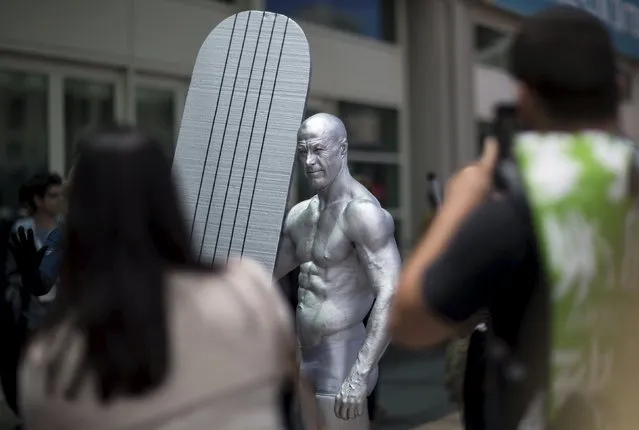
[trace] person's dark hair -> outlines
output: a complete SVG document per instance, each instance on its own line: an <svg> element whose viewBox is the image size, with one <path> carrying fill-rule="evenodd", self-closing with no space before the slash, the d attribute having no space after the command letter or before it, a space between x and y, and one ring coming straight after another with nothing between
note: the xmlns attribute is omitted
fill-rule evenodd
<svg viewBox="0 0 639 430"><path fill-rule="evenodd" d="M588 12L569 6L555 6L524 20L520 31L516 34L510 49L510 71L515 78L526 85L538 98L549 116L558 121L601 121L613 119L617 116L620 100L620 90L617 78L616 54L612 41L604 24L597 18Z"/></svg>
<svg viewBox="0 0 639 430"><path fill-rule="evenodd" d="M160 386L170 372L170 342L167 321L167 273L174 270L210 270L199 265L191 251L189 239L171 174L171 166L158 144L130 127L112 127L86 137L74 171L74 179L70 190L65 229L65 247L54 311L47 327L51 331L68 324L85 338L86 348L80 364L65 390L67 396L74 397L84 378L93 378L96 382L98 397L106 403L116 397L142 395ZM62 355L52 358L48 368L47 383L50 390L55 388Z"/></svg>
<svg viewBox="0 0 639 430"><path fill-rule="evenodd" d="M35 197L43 198L51 186L62 186L63 181L60 175L53 173L46 174L37 174L31 177L27 183L23 186L24 190L20 189L23 191L29 205L32 210L36 212L37 208L35 201Z"/></svg>

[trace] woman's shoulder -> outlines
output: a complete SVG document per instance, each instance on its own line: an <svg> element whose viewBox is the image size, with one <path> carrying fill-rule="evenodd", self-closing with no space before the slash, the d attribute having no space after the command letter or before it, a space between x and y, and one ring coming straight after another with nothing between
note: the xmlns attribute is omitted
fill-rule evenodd
<svg viewBox="0 0 639 430"><path fill-rule="evenodd" d="M226 264L207 271L202 271L192 272L184 271L176 272L171 275L170 282L174 289L183 290L183 286L189 285L189 291L199 292L213 290L219 291L221 286L228 285L234 285L243 289L272 289L273 282L271 277L259 263L246 259L236 259L230 261Z"/></svg>
<svg viewBox="0 0 639 430"><path fill-rule="evenodd" d="M78 329L73 326L69 318L63 322L47 329L35 333L30 340L23 356L23 362L38 367L42 367L50 362L52 358L64 353L64 357L70 357L75 358L80 355L80 351L83 347L83 338Z"/></svg>
<svg viewBox="0 0 639 430"><path fill-rule="evenodd" d="M81 360L85 344L83 338L77 330L67 323L63 323L56 327L36 333L30 341L23 355L19 366L18 379L20 390L20 403L31 406L44 402L47 397L57 395L52 392L47 392L46 381L53 382L51 378L53 371L56 385L64 386L70 381L74 372Z"/></svg>
<svg viewBox="0 0 639 430"><path fill-rule="evenodd" d="M279 288L268 273L259 263L244 258L240 260L231 260L223 267L218 270L208 273L176 273L173 277L172 286L173 294L177 296L173 305L182 306L199 311L198 314L218 323L222 320L228 323L234 320L239 321L244 320L246 316L254 313L269 314L273 311L280 315L282 308L286 308L286 303Z"/></svg>

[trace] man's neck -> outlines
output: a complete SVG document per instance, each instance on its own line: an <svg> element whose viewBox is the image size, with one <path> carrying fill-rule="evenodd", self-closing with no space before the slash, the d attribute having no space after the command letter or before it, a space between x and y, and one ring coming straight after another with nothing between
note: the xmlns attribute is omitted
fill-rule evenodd
<svg viewBox="0 0 639 430"><path fill-rule="evenodd" d="M347 167L348 166L343 166L341 170L332 182L324 188L317 191L317 193L320 203L320 209L344 199L349 188L349 183L352 178Z"/></svg>
<svg viewBox="0 0 639 430"><path fill-rule="evenodd" d="M35 226L40 229L47 230L51 230L56 224L56 220L52 217L45 213L35 213L33 216Z"/></svg>
<svg viewBox="0 0 639 430"><path fill-rule="evenodd" d="M615 135L621 135L621 129L619 125L619 121L615 118L612 119L585 123L580 121L572 123L568 122L556 123L546 122L536 131L543 132L553 132L576 133L587 131L598 131Z"/></svg>

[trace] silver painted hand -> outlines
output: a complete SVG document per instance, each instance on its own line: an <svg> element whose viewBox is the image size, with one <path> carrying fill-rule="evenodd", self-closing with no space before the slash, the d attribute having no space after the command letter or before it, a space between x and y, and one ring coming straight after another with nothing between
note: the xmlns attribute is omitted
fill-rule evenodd
<svg viewBox="0 0 639 430"><path fill-rule="evenodd" d="M335 399L335 415L342 420L349 420L361 415L365 411L364 406L367 401L368 388L367 377L358 373L351 373L342 384L341 388Z"/></svg>

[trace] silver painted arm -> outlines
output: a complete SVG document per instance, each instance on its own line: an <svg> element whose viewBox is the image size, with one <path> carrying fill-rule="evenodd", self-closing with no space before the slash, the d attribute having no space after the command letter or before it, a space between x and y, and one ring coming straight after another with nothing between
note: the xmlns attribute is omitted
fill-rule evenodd
<svg viewBox="0 0 639 430"><path fill-rule="evenodd" d="M353 201L345 210L346 231L348 235L355 244L359 258L366 268L370 284L376 294L376 299L368 320L367 329L367 336L356 361L351 371L351 375L356 374L363 376L368 376L378 363L390 341L389 329L390 319L390 307L401 268L401 260L394 236L394 223L390 214L386 211L370 201Z"/></svg>

